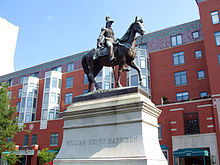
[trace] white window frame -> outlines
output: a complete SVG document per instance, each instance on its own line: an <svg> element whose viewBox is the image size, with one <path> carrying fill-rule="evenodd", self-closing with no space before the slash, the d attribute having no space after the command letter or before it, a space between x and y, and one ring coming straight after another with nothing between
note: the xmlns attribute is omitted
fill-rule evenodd
<svg viewBox="0 0 220 165"><path fill-rule="evenodd" d="M180 34L176 35L171 37L171 46L176 46L184 44L183 43L182 35Z"/></svg>
<svg viewBox="0 0 220 165"><path fill-rule="evenodd" d="M211 14L212 24L216 24L220 23L219 12L217 11L212 11Z"/></svg>

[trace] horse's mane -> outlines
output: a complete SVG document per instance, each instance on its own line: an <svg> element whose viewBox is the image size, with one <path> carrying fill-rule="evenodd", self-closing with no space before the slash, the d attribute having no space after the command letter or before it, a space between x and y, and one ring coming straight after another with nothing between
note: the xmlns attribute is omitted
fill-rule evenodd
<svg viewBox="0 0 220 165"><path fill-rule="evenodd" d="M129 38L131 30L131 28L133 24L134 23L132 23L125 34L121 37L120 42L126 42Z"/></svg>

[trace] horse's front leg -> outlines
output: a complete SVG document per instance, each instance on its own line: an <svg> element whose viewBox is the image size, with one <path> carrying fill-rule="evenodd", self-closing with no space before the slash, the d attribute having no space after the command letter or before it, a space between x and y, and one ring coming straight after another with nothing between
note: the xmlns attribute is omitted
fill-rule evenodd
<svg viewBox="0 0 220 165"><path fill-rule="evenodd" d="M89 82L88 93L91 92L92 81L90 79Z"/></svg>
<svg viewBox="0 0 220 165"><path fill-rule="evenodd" d="M115 67L113 65L112 67L114 79L114 83L112 84L114 84L113 86L115 89L116 85L115 87L116 78L115 71Z"/></svg>
<svg viewBox="0 0 220 165"><path fill-rule="evenodd" d="M121 74L123 70L123 65L119 65L118 75L117 82L116 83L118 87L123 87L120 83Z"/></svg>
<svg viewBox="0 0 220 165"><path fill-rule="evenodd" d="M135 63L134 61L130 61L132 62L128 63L128 65L137 71L139 76L139 85L143 86L142 79L142 75L140 69Z"/></svg>

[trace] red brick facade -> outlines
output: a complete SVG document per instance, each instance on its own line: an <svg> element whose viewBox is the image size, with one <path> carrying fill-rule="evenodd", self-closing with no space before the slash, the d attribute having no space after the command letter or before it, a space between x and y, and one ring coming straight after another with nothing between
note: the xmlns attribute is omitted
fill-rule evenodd
<svg viewBox="0 0 220 165"><path fill-rule="evenodd" d="M209 150L209 154L210 159L207 159L208 163L214 164L213 158L216 158L216 164L219 164L220 152L220 134L219 129L220 97L220 66L218 56L220 53L220 46L216 45L215 33L220 31L220 23L212 24L211 12L216 11L220 12L220 0L197 0L200 13L200 20L195 21L149 34L145 35L142 39L137 38L136 45L147 44L147 48L149 53L150 67L151 91L152 101L162 112L158 122L161 124L161 133L160 144L167 147L169 164L174 165L174 152L179 149L190 148L205 148ZM21 98L18 98L18 90L23 87L19 82L19 77L23 75L30 76L29 70L39 71L39 81L37 105L36 121L26 124L25 130L30 130L30 132L21 132L12 140L23 149L24 135L29 135L29 139L28 146L31 147L31 141L32 135L36 134L40 150L47 147L51 150L61 146L63 133L63 122L62 118L48 121L47 129L40 129L40 125L44 87L44 79L45 73L55 66L62 66L62 81L60 105L60 114L71 104L65 104L65 93L72 93L72 97L80 95L88 88L88 84L84 84L84 73L82 69L80 61L82 56L85 52L60 59L47 63L0 77L0 81L13 79L13 84L9 89L12 93L11 105L16 106L17 102L21 102ZM186 74L186 83L179 85L175 85L175 73L182 72L184 70ZM179 65L174 65L174 60L173 53L184 52L184 62ZM172 47L171 38L176 35L182 35L182 44ZM56 146L50 145L51 133L58 133L58 143ZM180 101L177 100L177 93L188 92L188 98ZM192 122L198 126L198 132L190 134L191 128L186 126ZM73 76L73 87L66 89L66 78ZM67 72L67 63L74 62L75 66L75 70L71 72ZM121 80L123 86L127 85L127 78L126 73L123 73ZM202 54L200 58L195 58L195 51L201 50ZM205 78L198 78L198 71L204 71ZM192 38L192 32L198 31L199 37L196 39ZM201 92L207 92L207 96L203 97L199 96ZM210 140L205 137L213 137L216 141ZM192 138L196 141L190 145ZM164 97L168 98L166 102L162 99Z"/></svg>

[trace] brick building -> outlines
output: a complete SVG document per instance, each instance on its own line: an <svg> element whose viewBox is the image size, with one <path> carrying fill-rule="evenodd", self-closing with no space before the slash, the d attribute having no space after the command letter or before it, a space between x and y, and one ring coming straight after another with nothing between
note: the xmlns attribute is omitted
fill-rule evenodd
<svg viewBox="0 0 220 165"><path fill-rule="evenodd" d="M200 20L197 20L151 33L145 35L136 39L137 51L136 63L140 66L144 78L143 81L144 87L151 99L162 112L159 118L159 127L158 131L161 147L170 165L177 164L219 164L220 150L220 135L219 130L220 108L220 34L220 19L219 15L220 4L219 0L196 0L200 13ZM88 81L84 74L81 64L81 57L87 52L83 52L56 60L11 73L0 77L0 81L10 82L9 93L12 106L17 106L17 114L21 120L20 124L25 124L30 133L22 132L15 136L13 140L16 144L20 146L19 150L20 154L26 155L29 163L35 159L33 152L26 152L27 150L32 151L31 146L38 143L40 150L48 146L51 150L62 145L62 133L63 121L60 114L65 111L72 101L72 98L87 92ZM111 68L103 68L102 72L98 75L97 80L103 89L109 89L113 85ZM122 78L122 85L132 86L136 86L138 81L137 73L132 70L128 73L123 73Z"/></svg>

